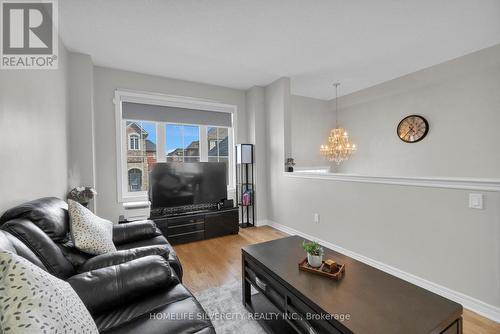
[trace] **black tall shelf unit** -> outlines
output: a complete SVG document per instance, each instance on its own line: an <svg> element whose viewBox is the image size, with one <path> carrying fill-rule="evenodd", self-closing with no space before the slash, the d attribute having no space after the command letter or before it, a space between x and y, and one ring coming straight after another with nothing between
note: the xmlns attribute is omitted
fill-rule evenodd
<svg viewBox="0 0 500 334"><path fill-rule="evenodd" d="M254 171L254 148L253 144L240 144L235 147L236 165L235 172L236 170L236 197L238 205L240 208L240 218L241 224L239 225L243 228L254 226L254 218L255 210L254 206L255 202Z"/></svg>

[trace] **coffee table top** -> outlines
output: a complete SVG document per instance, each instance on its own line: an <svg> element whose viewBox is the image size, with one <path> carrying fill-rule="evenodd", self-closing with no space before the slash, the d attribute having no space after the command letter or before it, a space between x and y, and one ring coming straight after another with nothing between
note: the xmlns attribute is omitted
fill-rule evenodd
<svg viewBox="0 0 500 334"><path fill-rule="evenodd" d="M296 235L284 238L244 247L241 250L272 272L274 277L302 299L319 307L324 313L335 314L350 314L350 320L342 322L343 326L355 333L398 333L439 333L463 314L461 305L389 274L339 253L325 248L325 259L332 259L347 266L345 276L340 282L307 272L299 271L297 264L307 256L301 246L304 239Z"/></svg>

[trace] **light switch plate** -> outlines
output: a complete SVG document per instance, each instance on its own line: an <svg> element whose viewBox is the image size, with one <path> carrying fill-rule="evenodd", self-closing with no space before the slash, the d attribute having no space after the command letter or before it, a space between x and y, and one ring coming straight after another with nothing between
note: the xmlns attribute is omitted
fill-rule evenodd
<svg viewBox="0 0 500 334"><path fill-rule="evenodd" d="M475 193L470 193L469 196L469 208L476 209L483 209L483 194Z"/></svg>

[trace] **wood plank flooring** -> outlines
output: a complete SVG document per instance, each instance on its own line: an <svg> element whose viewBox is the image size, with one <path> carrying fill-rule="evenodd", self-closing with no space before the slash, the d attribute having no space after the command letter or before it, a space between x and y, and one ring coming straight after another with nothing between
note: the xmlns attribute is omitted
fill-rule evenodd
<svg viewBox="0 0 500 334"><path fill-rule="evenodd" d="M208 288L222 285L228 283L241 280L241 247L247 245L263 242L280 238L288 235L271 227L264 226L251 228L241 229L239 234L179 245L174 247L178 255L183 266L184 271L183 282L192 292L196 292L204 290ZM500 334L500 325L469 310L464 310L464 334Z"/></svg>

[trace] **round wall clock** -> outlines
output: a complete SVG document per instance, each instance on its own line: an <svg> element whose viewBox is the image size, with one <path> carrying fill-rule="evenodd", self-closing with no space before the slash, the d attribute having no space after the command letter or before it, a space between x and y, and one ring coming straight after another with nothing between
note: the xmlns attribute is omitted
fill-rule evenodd
<svg viewBox="0 0 500 334"><path fill-rule="evenodd" d="M397 128L397 133L400 139L405 142L410 143L414 143L419 141L423 139L427 134L429 130L429 125L427 121L424 117L417 115L410 115L401 120Z"/></svg>

